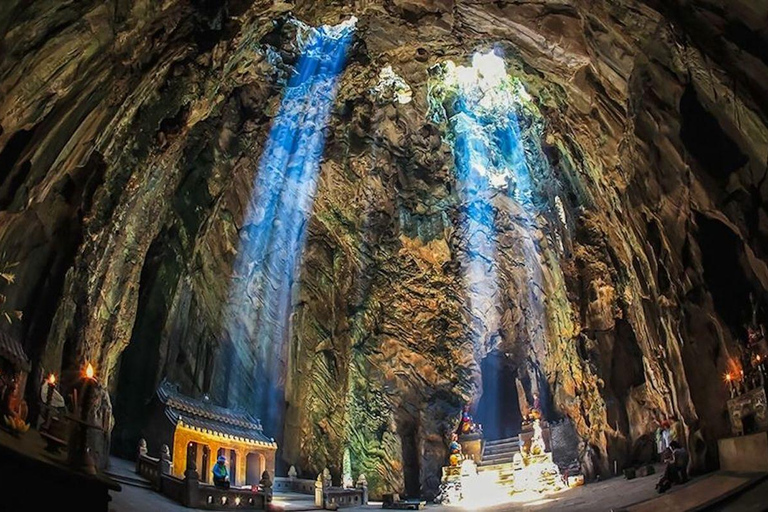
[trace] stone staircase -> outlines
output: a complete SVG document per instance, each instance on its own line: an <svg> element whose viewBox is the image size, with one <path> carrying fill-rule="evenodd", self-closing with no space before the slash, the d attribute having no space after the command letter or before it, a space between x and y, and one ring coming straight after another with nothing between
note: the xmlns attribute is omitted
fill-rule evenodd
<svg viewBox="0 0 768 512"><path fill-rule="evenodd" d="M121 484L144 489L152 489L151 483L146 479L139 475L135 471L135 463L114 457L110 457L110 461L109 468L103 472L112 479Z"/></svg>
<svg viewBox="0 0 768 512"><path fill-rule="evenodd" d="M484 446L481 461L478 465L478 473L485 473L495 472L497 475L496 483L501 485L510 489L510 492L514 487L514 455L520 452L519 445L519 439L516 435L516 437L491 441L487 441Z"/></svg>

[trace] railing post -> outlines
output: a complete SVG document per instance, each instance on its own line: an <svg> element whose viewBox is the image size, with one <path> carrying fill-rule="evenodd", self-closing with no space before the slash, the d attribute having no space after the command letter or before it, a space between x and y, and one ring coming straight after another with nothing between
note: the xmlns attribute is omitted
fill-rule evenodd
<svg viewBox="0 0 768 512"><path fill-rule="evenodd" d="M261 480L259 482L264 494L265 500L265 505L271 503L273 495L272 482L269 473L265 470L262 474Z"/></svg>
<svg viewBox="0 0 768 512"><path fill-rule="evenodd" d="M319 474L315 483L315 506L320 508L324 508L324 484L323 473Z"/></svg>
<svg viewBox="0 0 768 512"><path fill-rule="evenodd" d="M147 456L147 443L145 439L141 438L139 441L137 458L136 461L135 471L137 474L140 473L140 465L142 457Z"/></svg>
<svg viewBox="0 0 768 512"><path fill-rule="evenodd" d="M165 443L162 446L160 461L160 469L161 475L171 475L172 464L169 447Z"/></svg>
<svg viewBox="0 0 768 512"><path fill-rule="evenodd" d="M195 461L190 461L184 475L184 487L183 504L188 507L195 508L199 505L199 476L197 470Z"/></svg>

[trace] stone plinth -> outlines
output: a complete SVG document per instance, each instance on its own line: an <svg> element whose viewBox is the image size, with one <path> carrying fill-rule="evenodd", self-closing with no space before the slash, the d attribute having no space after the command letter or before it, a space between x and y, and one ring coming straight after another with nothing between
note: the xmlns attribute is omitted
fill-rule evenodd
<svg viewBox="0 0 768 512"><path fill-rule="evenodd" d="M759 433L743 436L720 439L718 442L720 466L720 470L743 472L768 472L768 432Z"/></svg>
<svg viewBox="0 0 768 512"><path fill-rule="evenodd" d="M521 449L523 451L528 451L531 445L531 441L534 435L532 427L529 429L524 427L519 436ZM548 425L543 422L541 423L542 431L542 436L545 446L545 451L547 452L551 451L551 431Z"/></svg>
<svg viewBox="0 0 768 512"><path fill-rule="evenodd" d="M473 433L459 436L458 441L462 448L462 452L465 457L470 459L477 463L478 463L482 460L483 444L483 437L482 433Z"/></svg>

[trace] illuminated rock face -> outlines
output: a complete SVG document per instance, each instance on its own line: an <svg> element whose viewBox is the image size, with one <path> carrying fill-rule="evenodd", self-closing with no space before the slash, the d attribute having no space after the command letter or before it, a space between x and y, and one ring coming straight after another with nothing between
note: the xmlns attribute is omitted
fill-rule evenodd
<svg viewBox="0 0 768 512"><path fill-rule="evenodd" d="M18 325L38 374L77 368L87 357L115 393L116 449L133 450L145 403L162 377L232 404L248 402L256 389L273 388L288 404L275 415L285 428L275 433L284 459L312 478L326 466L340 478L344 451L349 449L352 474L365 473L373 496L389 490L434 495L462 404L480 400L482 359L492 350L508 354L524 394L519 404L530 404L537 390L547 417L570 416L584 444L584 469L594 474L628 462L656 416L675 414L706 442L691 448L696 467L713 467L715 440L726 433L722 376L751 315L750 292L760 306L758 321L764 320L768 218L765 211L768 101L765 7L745 1L601 2L478 3L428 0L284 3L171 0L160 9L150 2L83 2L59 8L59 1L11 2L0 13L0 245L16 266L16 283L4 293L26 319ZM253 344L238 360L226 346L235 329L228 301L241 240L257 229L247 213L270 128L301 52L302 26L289 21L288 9L308 25L336 24L353 14L360 19L330 117L301 267L289 293L292 316L283 353L267 358L272 341L258 337L268 322L238 315ZM536 109L521 117L520 138L525 153L543 152L544 173L532 173L537 208L528 212L518 196L493 195L495 260L478 266L477 283L495 280L494 300L477 306L464 272L473 231L461 223L468 196L462 196L450 133L430 112L430 68L450 61L467 67L476 51L485 53L499 42L509 75L520 81ZM233 372L242 361L269 365L277 377ZM285 256L264 272L267 286L279 286Z"/></svg>

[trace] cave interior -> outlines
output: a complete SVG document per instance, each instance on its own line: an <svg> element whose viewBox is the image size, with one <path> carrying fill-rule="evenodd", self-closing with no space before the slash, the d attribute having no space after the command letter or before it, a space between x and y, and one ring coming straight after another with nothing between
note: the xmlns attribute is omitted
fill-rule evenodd
<svg viewBox="0 0 768 512"><path fill-rule="evenodd" d="M391 493L431 501L440 495L454 433L461 433L468 414L488 453L512 442L529 451L531 422L547 426L547 444L563 443L556 464L590 482L659 460L658 437L666 424L688 451L691 476L720 468L720 439L768 430L763 390L768 293L768 3L743 0L464 1L460 0L232 0L102 1L7 0L0 11L0 393L5 432L50 430L51 403L98 426L101 434L83 439L100 471L115 457L135 461L141 439L155 458L167 443L153 431L166 384L203 409L235 411L274 448L251 467L234 448L206 455L205 473L220 453L251 484L260 464L278 477L316 478L327 469L334 486L364 473L371 498ZM757 409L734 423L733 402L760 394Z"/></svg>

